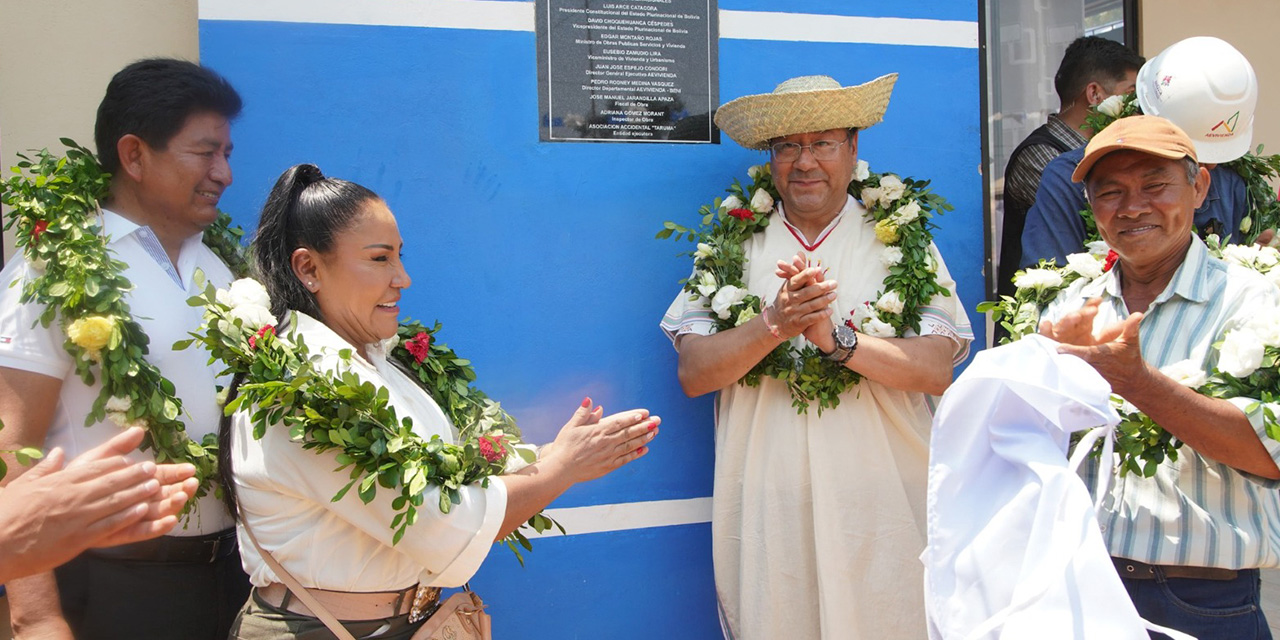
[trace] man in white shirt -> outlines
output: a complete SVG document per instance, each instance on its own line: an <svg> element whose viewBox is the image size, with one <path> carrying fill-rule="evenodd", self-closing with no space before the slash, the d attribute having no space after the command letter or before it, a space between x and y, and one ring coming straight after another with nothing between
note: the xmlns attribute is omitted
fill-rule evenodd
<svg viewBox="0 0 1280 640"><path fill-rule="evenodd" d="M715 123L743 147L770 150L771 172L781 200L768 226L741 245L747 261L742 280L764 306L761 315L718 332L710 299L679 292L660 325L676 345L681 386L690 397L717 392L716 449L712 526L715 581L726 637L735 639L802 638L817 640L926 637L920 556L925 544L925 493L930 414L926 394L941 394L951 382L953 365L966 357L973 332L942 258L930 244L928 250L941 292L920 308L920 330L900 337L877 337L859 332L839 321L877 297L890 268L880 257L885 250L862 203L847 193L858 164L858 130L881 121L897 74L846 88L824 75L785 80L773 93L742 97L719 108ZM783 343L816 346L829 361L863 375L862 382L842 394L837 407L798 414L786 382L763 375L756 387L738 381ZM797 263L784 279L779 261L790 261L800 252L815 268Z"/></svg>
<svg viewBox="0 0 1280 640"><path fill-rule="evenodd" d="M122 275L134 285L124 296L132 314L149 338L147 359L175 386L188 436L197 441L216 430L222 413L216 399L218 381L199 350L174 351L171 346L200 324L201 313L184 302L198 291L194 277L198 269L214 285L225 286L232 273L201 241L203 230L216 220L218 199L232 181L230 122L241 110L241 98L224 78L191 62L154 58L133 63L114 76L98 109L95 135L100 163L112 175L109 195L102 201L102 232L114 257L125 264ZM8 586L13 626L19 638L223 638L249 590L237 552L232 517L211 490L196 503L192 515L169 535L149 541L88 551L55 572L15 581ZM35 321L45 309L35 302L19 303L22 287L8 285L39 276L38 269L19 256L0 271L0 422L0 449L58 446L71 457L110 440L120 429L108 420L84 426L102 381L87 386L75 372L60 319L44 327ZM138 461L152 459L150 452L133 452Z"/></svg>

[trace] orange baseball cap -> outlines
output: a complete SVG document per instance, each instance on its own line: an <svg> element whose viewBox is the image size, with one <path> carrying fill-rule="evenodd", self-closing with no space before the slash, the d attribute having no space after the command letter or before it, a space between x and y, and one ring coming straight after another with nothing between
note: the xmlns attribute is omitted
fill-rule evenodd
<svg viewBox="0 0 1280 640"><path fill-rule="evenodd" d="M1162 117L1143 115L1136 115L1118 119L1094 136L1086 147L1084 156L1072 175L1073 182L1082 182L1094 165L1107 154L1120 150L1134 150L1173 160L1189 157L1197 159L1195 147L1185 132L1172 122Z"/></svg>

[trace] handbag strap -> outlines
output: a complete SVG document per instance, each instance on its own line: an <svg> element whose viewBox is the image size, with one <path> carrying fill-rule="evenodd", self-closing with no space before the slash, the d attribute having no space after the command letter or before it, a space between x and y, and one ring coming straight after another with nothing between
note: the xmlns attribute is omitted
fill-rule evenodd
<svg viewBox="0 0 1280 640"><path fill-rule="evenodd" d="M275 574L288 588L293 595L303 602L314 615L340 640L355 640L354 636L289 572L277 561L271 553L264 550L257 541L242 511L238 509L241 524L248 538L262 559Z"/></svg>

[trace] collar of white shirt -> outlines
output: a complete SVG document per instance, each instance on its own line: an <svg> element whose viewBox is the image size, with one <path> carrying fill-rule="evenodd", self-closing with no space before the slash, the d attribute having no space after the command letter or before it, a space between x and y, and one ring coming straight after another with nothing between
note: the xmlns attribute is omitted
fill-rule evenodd
<svg viewBox="0 0 1280 640"><path fill-rule="evenodd" d="M805 241L812 245L817 245L821 243L823 239L832 232L845 216L845 214L859 206L857 201L849 194L845 205L821 232L812 240L805 238ZM802 237L805 235L799 229L788 220L784 210L784 206L782 202L778 202L777 209L778 214L783 223Z"/></svg>
<svg viewBox="0 0 1280 640"><path fill-rule="evenodd" d="M185 287L184 283L190 283L196 267L195 250L202 241L203 233L197 233L185 239L179 250L178 264L174 266L153 230L148 226L139 224L113 211L102 209L102 232L109 238L108 245L113 245L122 241L126 238L132 236L146 252L170 277L179 287Z"/></svg>

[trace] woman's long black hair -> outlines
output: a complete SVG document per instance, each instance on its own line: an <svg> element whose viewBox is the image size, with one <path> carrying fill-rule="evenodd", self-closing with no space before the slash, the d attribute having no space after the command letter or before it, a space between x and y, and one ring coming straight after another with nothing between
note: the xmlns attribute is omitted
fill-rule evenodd
<svg viewBox="0 0 1280 640"><path fill-rule="evenodd" d="M367 202L381 200L374 192L353 182L327 177L314 164L299 164L288 169L278 178L263 207L253 245L256 278L264 285L271 299L271 310L280 329L287 320L291 311L299 311L323 321L315 295L300 281L293 271L292 256L297 249L304 247L323 254L333 247L336 236L354 224ZM238 516L232 474L230 425L232 417L223 415L219 427L219 468L224 500L233 516ZM236 398L244 376L236 374L227 393L227 403Z"/></svg>

